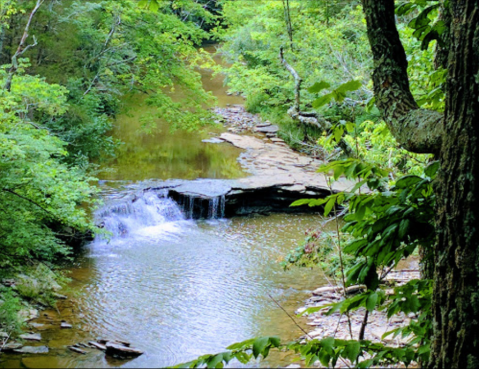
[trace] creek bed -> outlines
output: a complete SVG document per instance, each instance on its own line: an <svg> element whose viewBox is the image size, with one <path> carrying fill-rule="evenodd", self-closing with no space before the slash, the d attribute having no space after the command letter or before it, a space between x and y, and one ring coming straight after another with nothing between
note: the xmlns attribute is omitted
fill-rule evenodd
<svg viewBox="0 0 479 369"><path fill-rule="evenodd" d="M238 178L246 175L236 161L241 151L227 144L208 144L200 141L208 135L180 132L170 133L164 123L158 121L159 129L152 137L140 132L139 112L147 110L141 97L133 96L125 103L133 108L128 115L119 116L113 136L126 141L114 162L108 164L117 171L104 174L101 181L106 207L96 215L113 234L110 241L98 238L85 248L72 267L69 300L59 301L58 310L45 311L35 324L43 339L37 345L48 345L49 353L36 355L5 355L0 358L0 367L139 367L162 367L188 361L202 354L219 352L232 343L260 335L278 335L285 339L295 339L303 334L284 312L270 299L269 294L291 314L302 304L312 290L325 283L318 271L295 269L285 272L278 262L303 239L305 229L317 227L321 219L318 215L278 214L195 221L187 218L172 200L159 197L144 197L134 203L134 212L123 200L142 186L135 182L151 178L165 179L172 178L190 179L199 178ZM70 351L66 346L98 338L118 339L129 342L146 353L133 360L121 361L108 357L101 351L90 349L84 356ZM238 103L239 97L227 96L220 77L212 80L210 71L203 71L203 82L219 99L219 106ZM261 366L279 366L289 363L282 353L273 354ZM60 329L61 319L73 325L73 329ZM296 318L304 326L306 318Z"/></svg>

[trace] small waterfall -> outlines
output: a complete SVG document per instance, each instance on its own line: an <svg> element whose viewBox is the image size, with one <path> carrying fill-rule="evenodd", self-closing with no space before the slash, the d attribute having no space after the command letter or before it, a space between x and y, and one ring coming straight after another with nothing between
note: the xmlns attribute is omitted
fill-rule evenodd
<svg viewBox="0 0 479 369"><path fill-rule="evenodd" d="M220 218L224 218L225 216L225 211L226 199L225 195L221 195L220 198Z"/></svg>
<svg viewBox="0 0 479 369"><path fill-rule="evenodd" d="M215 197L209 200L208 213L208 219L219 219L224 218L225 214L225 195L221 195L223 196Z"/></svg>
<svg viewBox="0 0 479 369"><path fill-rule="evenodd" d="M172 200L161 194L153 192L146 192L134 198L126 200L120 203L109 205L100 210L97 215L104 229L112 233L114 238L119 237L123 237L142 228L159 225L170 222L184 220L185 218L179 206Z"/></svg>

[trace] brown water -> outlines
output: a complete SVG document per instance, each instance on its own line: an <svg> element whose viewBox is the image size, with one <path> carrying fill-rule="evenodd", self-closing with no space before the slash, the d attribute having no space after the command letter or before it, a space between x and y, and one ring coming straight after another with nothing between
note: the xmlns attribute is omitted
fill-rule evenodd
<svg viewBox="0 0 479 369"><path fill-rule="evenodd" d="M180 178L185 179L208 178L238 178L246 176L237 161L240 150L226 143L222 144L209 144L202 142L202 139L211 138L211 133L217 133L224 130L222 125L210 124L200 131L190 132L183 130L177 130L171 133L167 121L159 119L154 120L157 128L152 132L146 132L142 127L142 117L155 114L156 108L146 105L146 95L139 94L126 97L123 102L125 112L116 119L113 136L121 140L123 144L118 151L115 159L107 165L111 170L101 175L101 179L108 180L130 180L134 181L153 178L158 179ZM235 104L241 104L245 101L240 96L227 96L227 89L223 84L223 78L220 74L213 78L213 70L201 70L202 80L205 90L213 92L216 99L216 105L222 107ZM181 89L177 88L171 95L174 101L181 101ZM207 46L206 51L213 53L216 46ZM218 64L222 63L221 58L218 54L214 59Z"/></svg>
<svg viewBox="0 0 479 369"><path fill-rule="evenodd" d="M129 206L128 196L147 186L147 181L119 187L106 182L101 185L104 190L105 208L96 215L114 234L110 241L99 238L86 247L71 269L71 291L69 300L60 302L58 311L47 311L36 323L41 324L42 342L34 345L47 345L50 349L49 354L0 357L0 367L54 368L65 367L162 367L188 361L202 354L219 352L232 343L262 335L278 335L286 340L295 339L303 334L284 312L269 298L268 293L291 314L301 305L311 290L325 283L319 272L303 269L283 270L278 263L289 250L297 246L304 236L304 229L318 227L320 218L314 215L273 215L199 221L187 220L172 201L147 194ZM149 178L229 178L243 175L236 162L238 151L224 144L203 144L198 135L180 132L170 135L166 129L152 137L137 133L137 118L119 116L115 135L127 142L114 167L117 171L103 178L113 180L143 180ZM119 361L106 357L103 352L87 348L88 354L82 355L69 351L66 346L102 337L126 340L146 353L131 361ZM211 82L206 71L204 75L205 86L214 92L222 104L238 102L236 97L227 96L219 78ZM287 363L283 354L275 354L262 366L277 366ZM136 106L137 114L144 109L139 98L134 97L127 102ZM73 329L61 330L58 325L62 319L73 324ZM301 325L305 323L305 318L297 318ZM129 152L140 143L142 148ZM120 213L113 209L126 209Z"/></svg>

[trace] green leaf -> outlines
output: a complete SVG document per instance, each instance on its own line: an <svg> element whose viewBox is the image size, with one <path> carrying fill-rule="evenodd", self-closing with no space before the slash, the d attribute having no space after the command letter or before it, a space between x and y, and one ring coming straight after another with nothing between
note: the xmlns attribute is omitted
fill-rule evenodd
<svg viewBox="0 0 479 369"><path fill-rule="evenodd" d="M336 142L338 142L340 141L342 137L344 132L344 128L341 126L336 126L333 130L333 134Z"/></svg>
<svg viewBox="0 0 479 369"><path fill-rule="evenodd" d="M333 98L333 96L330 92L330 94L323 95L323 96L313 101L312 104L313 108L317 109L329 103L330 103Z"/></svg>
<svg viewBox="0 0 479 369"><path fill-rule="evenodd" d="M253 354L256 359L261 353L262 355L269 342L269 337L260 337L255 340L253 344Z"/></svg>
<svg viewBox="0 0 479 369"><path fill-rule="evenodd" d="M372 312L374 309L376 305L378 298L378 294L376 293L372 293L368 298L366 302L366 307L369 312Z"/></svg>
<svg viewBox="0 0 479 369"><path fill-rule="evenodd" d="M269 341L273 347L279 347L281 344L281 339L277 336L271 336L270 338L269 336Z"/></svg>
<svg viewBox="0 0 479 369"><path fill-rule="evenodd" d="M318 358L319 356L319 360L323 366L324 365L325 367L329 367L329 363L331 358L329 354L325 351L327 350L321 350L319 353Z"/></svg>
<svg viewBox="0 0 479 369"><path fill-rule="evenodd" d="M305 205L309 205L313 200L314 199L300 199L295 201L289 206L292 207L293 207Z"/></svg>
<svg viewBox="0 0 479 369"><path fill-rule="evenodd" d="M207 364L207 368L216 368L218 364L222 362L223 358L223 354L221 353L214 356L210 359L208 360Z"/></svg>
<svg viewBox="0 0 479 369"><path fill-rule="evenodd" d="M399 189L404 189L409 188L421 181L424 179L420 177L413 175L407 175L400 178L400 179L396 181L395 187Z"/></svg>
<svg viewBox="0 0 479 369"><path fill-rule="evenodd" d="M328 89L330 86L329 82L321 81L320 82L316 82L314 85L309 88L308 87L308 92L313 93L318 93L322 90L324 89Z"/></svg>
<svg viewBox="0 0 479 369"><path fill-rule="evenodd" d="M324 212L324 216L328 216L332 209L335 203L336 199L337 198L333 198L335 197L329 199L325 206Z"/></svg>
<svg viewBox="0 0 479 369"><path fill-rule="evenodd" d="M341 85L336 89L334 90L340 93L344 93L350 91L354 91L360 88L362 84L361 83L360 81L355 80L351 80Z"/></svg>
<svg viewBox="0 0 479 369"><path fill-rule="evenodd" d="M426 176L430 177L428 178L433 178L435 177L437 172L440 167L440 163L439 161L435 161L431 163L426 167L424 172Z"/></svg>
<svg viewBox="0 0 479 369"><path fill-rule="evenodd" d="M399 227L398 234L399 239L403 239L406 235L409 228L410 223L409 219L402 219Z"/></svg>
<svg viewBox="0 0 479 369"><path fill-rule="evenodd" d="M345 347L342 352L343 357L348 359L353 363L356 361L359 355L361 350L360 343L357 341L353 341L348 343Z"/></svg>

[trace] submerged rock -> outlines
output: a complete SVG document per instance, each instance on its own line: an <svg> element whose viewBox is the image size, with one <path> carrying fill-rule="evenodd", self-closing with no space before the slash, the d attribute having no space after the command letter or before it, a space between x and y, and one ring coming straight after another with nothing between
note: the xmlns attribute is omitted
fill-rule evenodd
<svg viewBox="0 0 479 369"><path fill-rule="evenodd" d="M24 346L20 343L16 342L12 342L5 344L1 349L1 351L7 352L17 350L23 347Z"/></svg>
<svg viewBox="0 0 479 369"><path fill-rule="evenodd" d="M19 336L21 339L26 340L37 341L41 341L41 335L39 334L35 334L32 333L28 334L23 334Z"/></svg>
<svg viewBox="0 0 479 369"><path fill-rule="evenodd" d="M209 143L215 143L213 144L220 143L224 143L224 140L223 140L219 138L214 137L212 138L202 140L202 142Z"/></svg>
<svg viewBox="0 0 479 369"><path fill-rule="evenodd" d="M18 317L25 322L28 321L39 318L40 315L38 310L34 309L23 309L18 312Z"/></svg>
<svg viewBox="0 0 479 369"><path fill-rule="evenodd" d="M74 346L68 346L68 348L72 351L77 352L75 353L85 354L88 352L84 350L83 350L78 347Z"/></svg>
<svg viewBox="0 0 479 369"><path fill-rule="evenodd" d="M49 350L47 346L25 346L18 349L14 349L13 352L17 353L26 354L44 354L49 352Z"/></svg>
<svg viewBox="0 0 479 369"><path fill-rule="evenodd" d="M125 346L119 343L111 342L107 342L105 346L106 346L106 354L109 355L117 357L136 357L142 355L144 352L138 349L131 347Z"/></svg>

